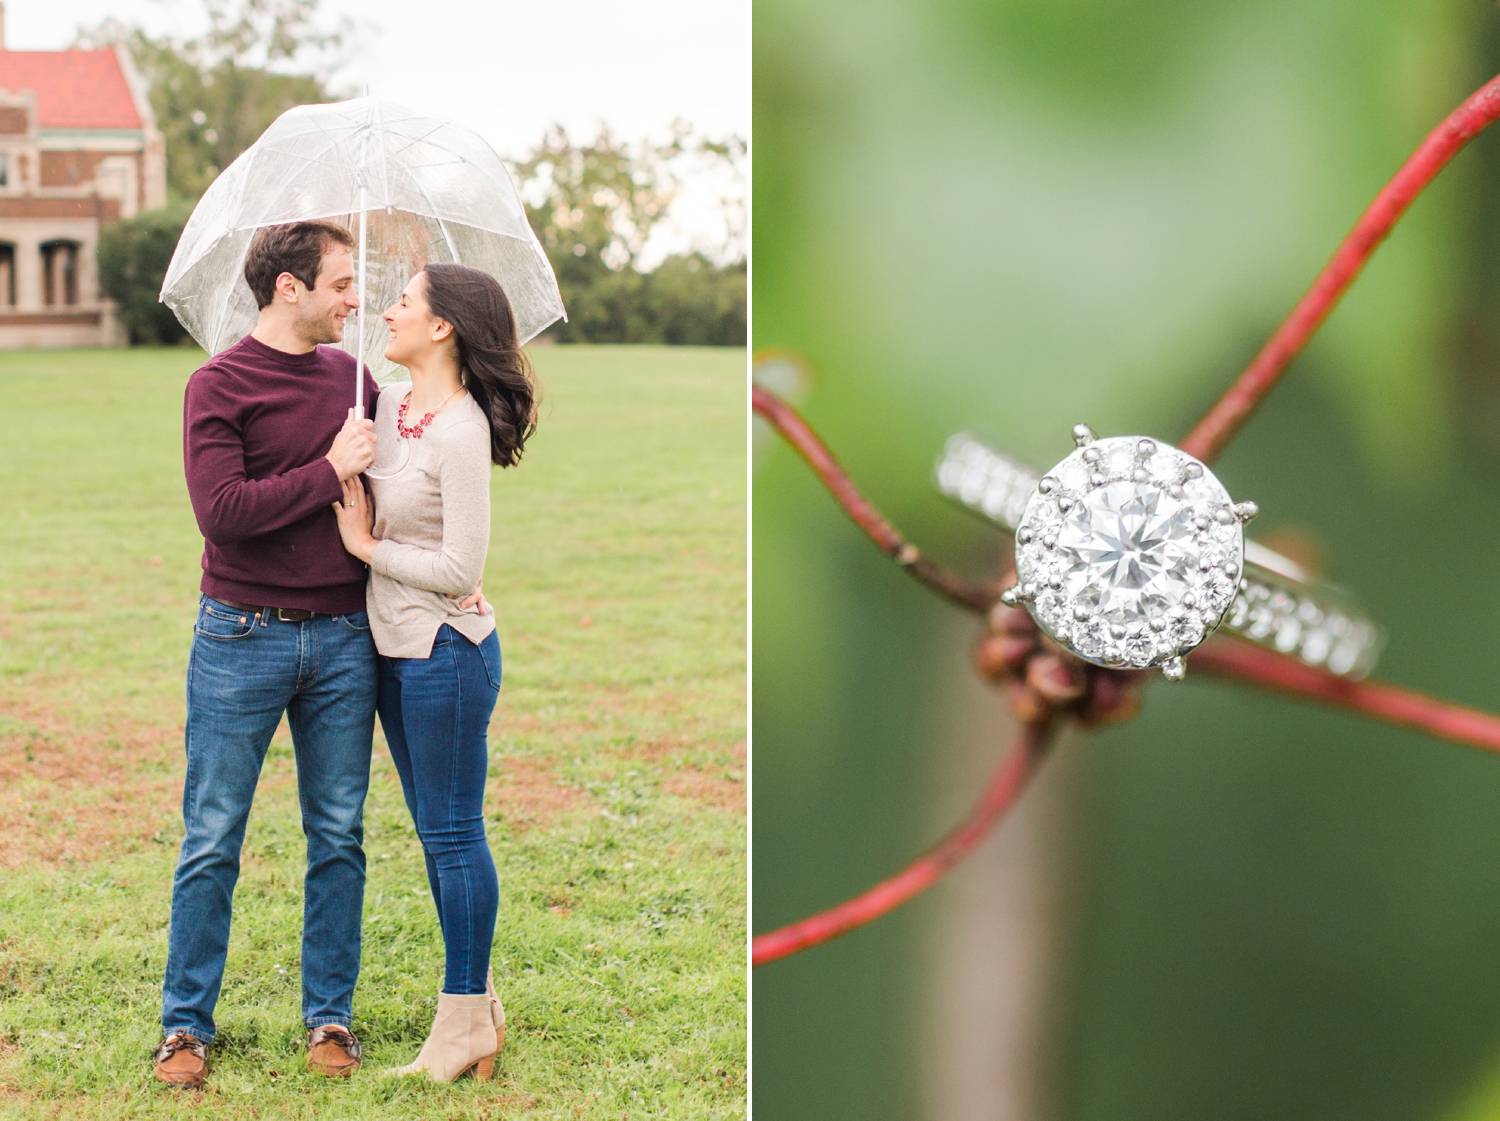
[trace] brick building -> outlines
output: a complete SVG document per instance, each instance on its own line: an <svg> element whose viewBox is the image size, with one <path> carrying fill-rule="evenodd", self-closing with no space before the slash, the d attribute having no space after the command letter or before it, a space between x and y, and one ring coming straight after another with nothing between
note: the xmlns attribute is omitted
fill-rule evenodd
<svg viewBox="0 0 1500 1121"><path fill-rule="evenodd" d="M94 255L100 229L111 222L166 204L165 145L155 123L144 85L124 50L11 51L4 49L4 10L0 3L0 348L124 345L125 335L98 284Z"/></svg>

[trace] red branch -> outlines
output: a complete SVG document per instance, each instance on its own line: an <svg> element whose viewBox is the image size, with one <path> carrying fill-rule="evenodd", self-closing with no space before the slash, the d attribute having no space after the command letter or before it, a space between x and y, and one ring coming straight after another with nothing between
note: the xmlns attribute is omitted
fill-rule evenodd
<svg viewBox="0 0 1500 1121"><path fill-rule="evenodd" d="M1246 369L1179 446L1206 463L1214 459L1278 381L1283 372L1317 330L1410 205L1458 151L1500 115L1500 76L1483 86L1428 135L1422 144L1374 199L1300 301Z"/></svg>
<svg viewBox="0 0 1500 1121"><path fill-rule="evenodd" d="M1018 796L1046 744L1052 720L1043 720L1025 725L1015 745L1002 762L967 820L955 828L936 846L896 874L846 902L782 928L753 938L752 965L759 966L833 939L889 913L939 881L976 848Z"/></svg>
<svg viewBox="0 0 1500 1121"><path fill-rule="evenodd" d="M1430 135L1370 205L1301 300L1249 366L1182 443L1182 448L1205 462L1215 457L1270 391L1416 197L1458 151L1500 115L1499 76L1475 93ZM1195 670L1342 707L1376 720L1421 731L1455 742L1500 752L1500 717L1444 702L1385 683L1350 681L1291 658L1226 636L1216 636L1189 657ZM897 874L843 904L753 939L752 962L758 966L830 940L890 912L934 884L977 846L1017 797L1043 749L1055 720L1048 716L1027 724L1019 741L999 767L971 816L934 848ZM921 557L860 493L818 437L786 402L759 386L753 388L753 407L791 442L850 516L882 550L952 601L985 612L996 600L991 590L972 584Z"/></svg>
<svg viewBox="0 0 1500 1121"><path fill-rule="evenodd" d="M829 450L794 409L777 395L760 386L753 386L752 406L785 437L813 469L847 514L875 543L884 553L894 558L917 578L957 604L979 612L986 612L998 600L998 590L973 584L924 557L863 497Z"/></svg>
<svg viewBox="0 0 1500 1121"><path fill-rule="evenodd" d="M1226 636L1216 636L1189 656L1190 669L1262 686L1272 690L1334 705L1382 722L1421 731L1449 741L1500 752L1500 716L1437 700L1420 693L1376 681L1352 681L1306 665L1294 658Z"/></svg>

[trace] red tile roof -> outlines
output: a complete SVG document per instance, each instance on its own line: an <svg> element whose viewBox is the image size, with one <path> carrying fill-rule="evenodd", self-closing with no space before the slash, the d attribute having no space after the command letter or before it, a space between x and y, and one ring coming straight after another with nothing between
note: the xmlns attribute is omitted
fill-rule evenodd
<svg viewBox="0 0 1500 1121"><path fill-rule="evenodd" d="M0 88L15 93L30 89L36 93L39 128L138 129L144 127L118 59L112 50L15 51L0 49Z"/></svg>

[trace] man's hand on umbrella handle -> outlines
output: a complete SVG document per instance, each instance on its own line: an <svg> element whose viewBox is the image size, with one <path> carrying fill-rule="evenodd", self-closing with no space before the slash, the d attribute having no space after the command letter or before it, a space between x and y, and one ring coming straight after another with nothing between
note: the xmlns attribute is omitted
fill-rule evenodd
<svg viewBox="0 0 1500 1121"><path fill-rule="evenodd" d="M373 430L373 420L354 420L354 408L350 408L344 425L335 438L326 458L334 468L341 482L358 476L374 463L376 440Z"/></svg>

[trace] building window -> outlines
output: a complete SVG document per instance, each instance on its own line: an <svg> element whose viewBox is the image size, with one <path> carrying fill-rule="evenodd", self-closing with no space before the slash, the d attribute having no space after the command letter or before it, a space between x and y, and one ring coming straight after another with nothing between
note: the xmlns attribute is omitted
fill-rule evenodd
<svg viewBox="0 0 1500 1121"><path fill-rule="evenodd" d="M7 187L9 184L9 154L5 152L0 152L0 187Z"/></svg>
<svg viewBox="0 0 1500 1121"><path fill-rule="evenodd" d="M15 245L7 243L0 243L0 306L14 307L16 303Z"/></svg>
<svg viewBox="0 0 1500 1121"><path fill-rule="evenodd" d="M79 244L71 241L52 241L40 246L43 262L43 303L49 306L78 305L78 266Z"/></svg>

